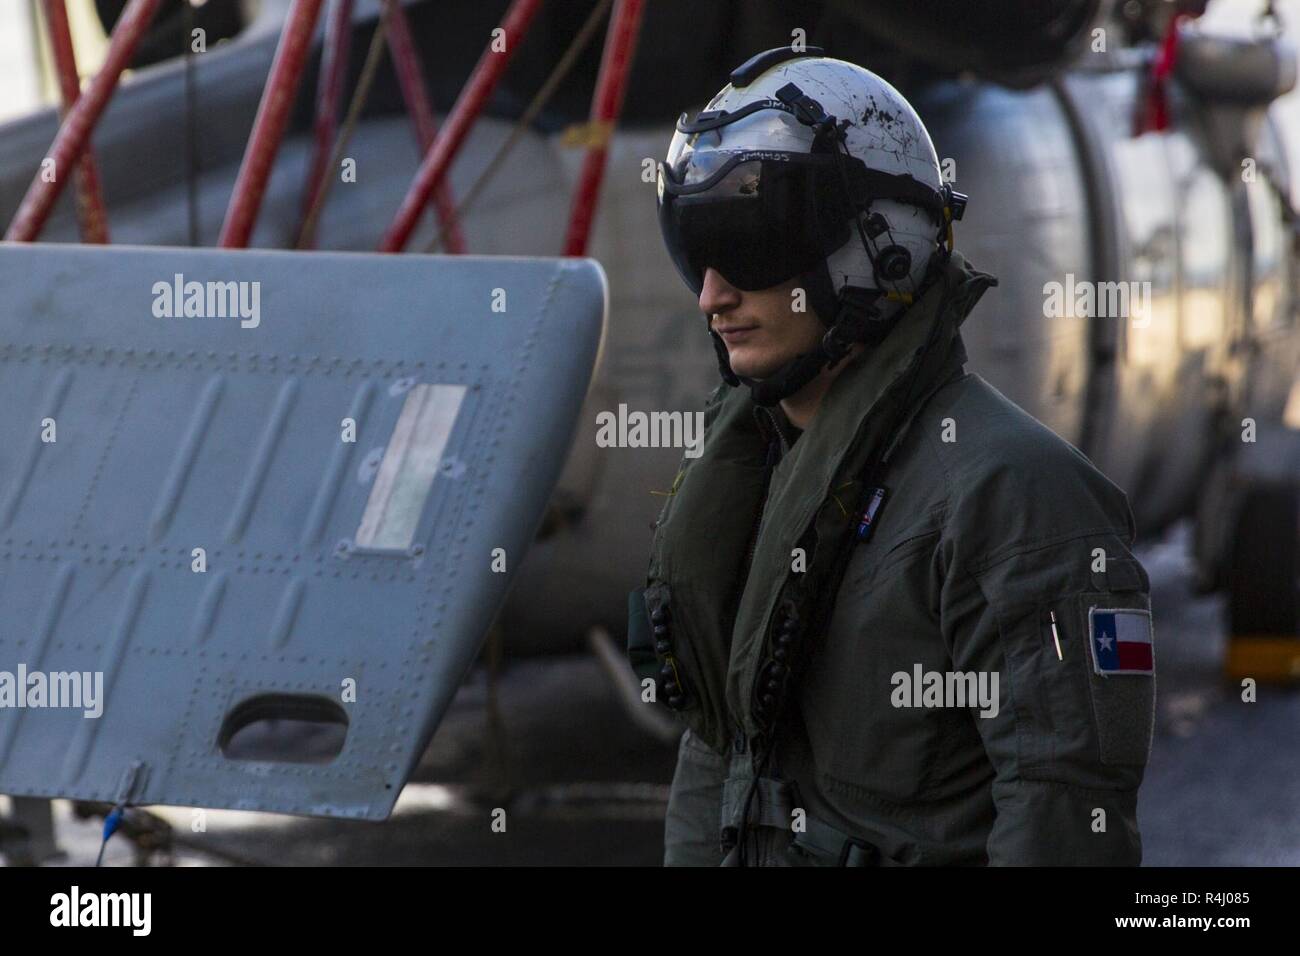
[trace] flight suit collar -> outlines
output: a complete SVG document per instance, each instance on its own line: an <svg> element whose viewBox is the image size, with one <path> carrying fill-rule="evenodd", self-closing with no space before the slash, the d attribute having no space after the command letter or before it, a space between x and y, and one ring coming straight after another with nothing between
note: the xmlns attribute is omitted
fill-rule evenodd
<svg viewBox="0 0 1300 956"><path fill-rule="evenodd" d="M752 411L756 425L765 442L770 443L779 439L782 458L789 451L803 431L793 425L780 405L762 406L754 404Z"/></svg>

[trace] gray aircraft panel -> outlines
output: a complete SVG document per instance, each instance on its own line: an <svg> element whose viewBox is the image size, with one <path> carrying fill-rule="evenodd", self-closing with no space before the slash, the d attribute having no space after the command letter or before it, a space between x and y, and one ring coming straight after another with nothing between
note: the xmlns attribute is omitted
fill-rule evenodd
<svg viewBox="0 0 1300 956"><path fill-rule="evenodd" d="M607 296L604 275L595 261L2 244L0 248L0 707L0 793L381 819L388 813L470 664L528 546L568 451L603 336ZM341 749L331 762L245 758L237 731L260 720L347 726ZM76 696L71 673L102 674L102 715L85 717L86 707L38 706L37 685L47 676L47 705Z"/></svg>

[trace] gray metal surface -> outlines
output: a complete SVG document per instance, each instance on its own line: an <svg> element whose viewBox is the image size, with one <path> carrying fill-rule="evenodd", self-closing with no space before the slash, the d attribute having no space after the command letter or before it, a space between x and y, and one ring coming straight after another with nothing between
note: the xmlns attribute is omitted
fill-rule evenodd
<svg viewBox="0 0 1300 956"><path fill-rule="evenodd" d="M95 719L74 708L0 707L0 793L260 810L373 819L385 818L465 673L533 535L566 456L604 332L604 275L593 261L2 245L0 252L0 672L103 672L103 714ZM234 759L222 753L241 716L347 724L341 752L330 762ZM174 285L177 273L186 281L259 283L258 322L233 316L160 317L158 284ZM384 518L357 543L367 511ZM344 441L347 418L356 421L356 442ZM205 549L206 570L195 570L197 548Z"/></svg>

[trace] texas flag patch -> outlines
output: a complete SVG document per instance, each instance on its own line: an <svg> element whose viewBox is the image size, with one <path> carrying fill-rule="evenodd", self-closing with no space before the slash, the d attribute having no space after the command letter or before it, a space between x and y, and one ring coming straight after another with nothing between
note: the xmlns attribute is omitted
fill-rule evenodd
<svg viewBox="0 0 1300 956"><path fill-rule="evenodd" d="M1092 607L1089 611L1089 632L1095 673L1104 676L1129 674L1152 675L1154 671L1153 638L1150 611L1129 608L1111 609Z"/></svg>

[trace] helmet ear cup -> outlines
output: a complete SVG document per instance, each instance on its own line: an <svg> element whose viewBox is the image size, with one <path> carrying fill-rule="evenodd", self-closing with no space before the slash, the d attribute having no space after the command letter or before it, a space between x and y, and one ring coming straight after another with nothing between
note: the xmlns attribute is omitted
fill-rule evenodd
<svg viewBox="0 0 1300 956"><path fill-rule="evenodd" d="M879 283L897 283L907 279L911 271L912 261L911 253L903 246L892 244L883 249L875 256L873 265L875 277Z"/></svg>

